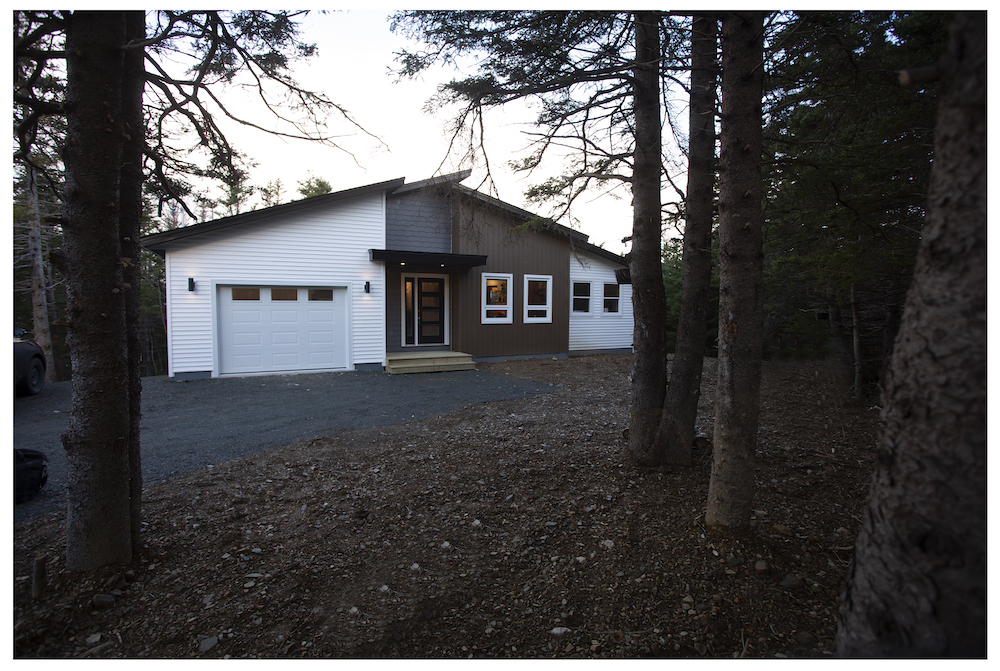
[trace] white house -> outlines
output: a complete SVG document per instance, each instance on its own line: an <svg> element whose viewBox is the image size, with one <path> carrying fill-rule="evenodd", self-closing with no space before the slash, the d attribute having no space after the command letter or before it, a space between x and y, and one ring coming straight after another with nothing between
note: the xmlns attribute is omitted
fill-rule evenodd
<svg viewBox="0 0 1000 671"><path fill-rule="evenodd" d="M182 380L224 376L331 370L383 370L390 359L415 353L462 351L474 359L561 355L600 351L629 351L632 343L631 284L617 282L615 272L625 267L625 259L588 243L584 234L550 223L511 235L534 215L456 184L467 172L412 184L399 179L328 194L143 237L142 245L165 258L169 376ZM504 305L484 305L502 295ZM474 238L467 222L479 221ZM488 281L493 290L487 300L485 289Z"/></svg>

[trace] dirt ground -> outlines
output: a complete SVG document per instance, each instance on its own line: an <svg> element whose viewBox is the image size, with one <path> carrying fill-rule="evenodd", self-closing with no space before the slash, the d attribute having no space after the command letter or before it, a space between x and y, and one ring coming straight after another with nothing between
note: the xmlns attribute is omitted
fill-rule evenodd
<svg viewBox="0 0 1000 671"><path fill-rule="evenodd" d="M245 658L456 658L824 657L831 654L838 601L874 465L878 409L854 404L837 374L824 362L765 362L753 520L750 532L734 539L706 529L703 518L711 467L711 453L697 451L694 467L669 471L638 471L624 464L631 355L604 355L579 358L480 364L482 368L554 384L553 392L525 399L472 405L437 419L347 433L216 466L146 488L144 504L144 554L134 564L81 575L64 572L62 514L14 528L14 653L16 657ZM716 362L707 359L698 429L710 437ZM32 560L46 557L48 578L41 598L31 597Z"/></svg>

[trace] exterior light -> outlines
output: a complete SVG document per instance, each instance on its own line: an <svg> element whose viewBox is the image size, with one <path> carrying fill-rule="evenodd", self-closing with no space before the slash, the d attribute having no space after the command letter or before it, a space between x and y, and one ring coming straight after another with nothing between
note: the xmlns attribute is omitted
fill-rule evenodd
<svg viewBox="0 0 1000 671"><path fill-rule="evenodd" d="M188 278L188 291L190 292L194 292L196 286L194 278Z"/></svg>

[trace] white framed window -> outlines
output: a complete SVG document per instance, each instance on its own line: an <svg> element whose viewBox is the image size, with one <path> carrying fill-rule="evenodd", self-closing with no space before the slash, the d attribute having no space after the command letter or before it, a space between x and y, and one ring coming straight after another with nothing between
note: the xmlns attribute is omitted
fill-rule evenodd
<svg viewBox="0 0 1000 671"><path fill-rule="evenodd" d="M482 273L482 324L509 324L513 322L512 315L512 308L511 288L513 275L500 273Z"/></svg>
<svg viewBox="0 0 1000 671"><path fill-rule="evenodd" d="M589 282L573 282L572 287L572 313L590 313L591 284Z"/></svg>
<svg viewBox="0 0 1000 671"><path fill-rule="evenodd" d="M524 279L524 306L523 323L552 323L552 275L531 275L525 274Z"/></svg>
<svg viewBox="0 0 1000 671"><path fill-rule="evenodd" d="M620 285L605 283L603 296L604 302L603 312L606 314L620 314Z"/></svg>

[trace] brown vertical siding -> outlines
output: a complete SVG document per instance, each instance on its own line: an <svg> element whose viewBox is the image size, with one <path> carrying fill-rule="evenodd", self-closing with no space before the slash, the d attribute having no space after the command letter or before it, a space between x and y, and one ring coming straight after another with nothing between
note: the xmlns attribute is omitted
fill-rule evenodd
<svg viewBox="0 0 1000 671"><path fill-rule="evenodd" d="M566 353L568 349L569 299L569 240L563 235L535 230L513 231L520 221L507 214L474 200L458 197L453 202L453 253L488 255L487 266L454 272L452 288L453 322L453 349L484 357ZM481 324L481 276L483 272L509 273L513 275L511 288L513 324ZM523 323L524 274L552 275L552 324Z"/></svg>

